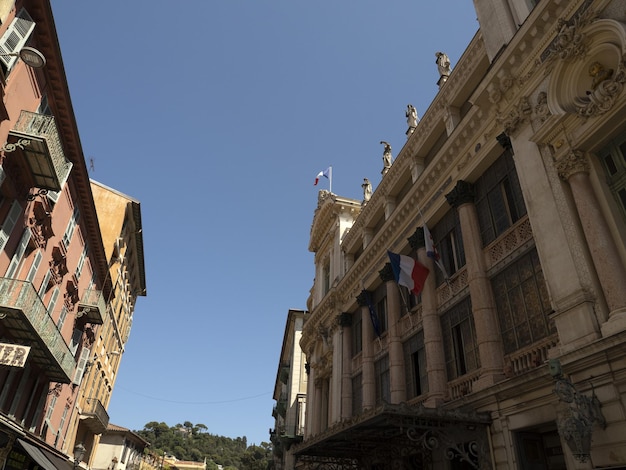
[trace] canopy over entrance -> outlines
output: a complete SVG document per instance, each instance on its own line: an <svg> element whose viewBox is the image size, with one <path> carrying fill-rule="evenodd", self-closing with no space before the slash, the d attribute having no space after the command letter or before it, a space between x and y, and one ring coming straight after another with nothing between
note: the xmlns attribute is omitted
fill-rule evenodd
<svg viewBox="0 0 626 470"><path fill-rule="evenodd" d="M398 461L419 460L418 468L431 468L433 462L441 458L460 461L477 469L487 469L491 468L487 435L487 428L491 421L490 413L478 413L472 410L432 408L402 404L398 405L385 404L350 420L344 421L318 435L308 439L293 448L298 462L315 464L334 468L385 469L397 465Z"/></svg>

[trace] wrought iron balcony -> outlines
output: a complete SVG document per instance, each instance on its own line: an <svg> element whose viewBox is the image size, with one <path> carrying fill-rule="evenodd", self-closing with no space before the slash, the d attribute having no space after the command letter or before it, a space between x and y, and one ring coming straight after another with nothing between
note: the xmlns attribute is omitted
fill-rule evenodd
<svg viewBox="0 0 626 470"><path fill-rule="evenodd" d="M53 116L40 114L26 111L22 111L14 128L9 131L7 142L2 149L6 152L18 152L16 163L22 166L27 179L27 183L32 187L41 188L56 191L60 190L72 167L72 163L67 159L62 148L60 136Z"/></svg>
<svg viewBox="0 0 626 470"><path fill-rule="evenodd" d="M94 289L88 289L84 294L78 304L77 318L84 316L86 317L87 321L93 324L102 324L105 312L106 306L102 291Z"/></svg>
<svg viewBox="0 0 626 470"><path fill-rule="evenodd" d="M83 423L95 434L101 434L106 431L109 421L109 416L103 404L97 398L87 398L87 406L82 411L80 418Z"/></svg>
<svg viewBox="0 0 626 470"><path fill-rule="evenodd" d="M51 381L63 383L70 383L76 364L74 357L31 282L5 278L0 278L0 322L13 339L31 345L28 361L38 365Z"/></svg>

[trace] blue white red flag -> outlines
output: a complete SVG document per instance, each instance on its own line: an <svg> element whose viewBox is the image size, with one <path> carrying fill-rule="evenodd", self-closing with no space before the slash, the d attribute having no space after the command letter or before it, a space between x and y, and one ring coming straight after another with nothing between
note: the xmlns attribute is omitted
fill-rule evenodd
<svg viewBox="0 0 626 470"><path fill-rule="evenodd" d="M323 176L330 180L330 176L332 169L332 167L330 166L324 170L319 172L316 177L315 180L314 185L317 185L319 181L319 179Z"/></svg>
<svg viewBox="0 0 626 470"><path fill-rule="evenodd" d="M445 280L449 278L449 277L441 261L440 256L434 244L432 236L426 224L424 224L423 228L425 243L425 247L427 256L431 258L434 262L441 270L444 275Z"/></svg>
<svg viewBox="0 0 626 470"><path fill-rule="evenodd" d="M398 254L388 251L388 254L396 282L400 285L406 287L417 295L422 291L426 279L429 273L429 269L416 260L408 256Z"/></svg>

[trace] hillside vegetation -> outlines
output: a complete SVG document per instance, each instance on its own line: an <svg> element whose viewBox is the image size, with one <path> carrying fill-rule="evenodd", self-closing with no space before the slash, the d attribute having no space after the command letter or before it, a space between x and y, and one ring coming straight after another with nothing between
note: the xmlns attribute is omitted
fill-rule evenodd
<svg viewBox="0 0 626 470"><path fill-rule="evenodd" d="M218 465L222 465L224 470L266 470L271 468L272 454L271 444L263 442L259 445L248 446L246 437L238 437L234 439L209 433L207 427L203 424L194 424L188 421L170 427L166 423L153 421L146 424L143 430L133 431L150 443L150 450L160 455L166 454L175 456L179 460L195 461L202 462L206 457L207 465L207 470L218 470Z"/></svg>

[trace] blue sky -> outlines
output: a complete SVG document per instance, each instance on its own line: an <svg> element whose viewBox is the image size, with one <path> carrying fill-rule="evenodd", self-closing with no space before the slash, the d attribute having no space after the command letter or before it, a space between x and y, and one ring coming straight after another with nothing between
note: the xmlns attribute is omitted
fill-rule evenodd
<svg viewBox="0 0 626 470"><path fill-rule="evenodd" d="M116 2L52 0L59 40L85 157L95 162L90 177L141 201L148 296L138 300L131 335L109 407L111 423L138 430L150 421L166 422L170 426L186 421L205 424L209 432L234 438L246 436L250 444L269 440L268 428L273 427L272 394L288 308L304 309L314 278L313 254L308 252L309 235L318 189L328 189L327 179L313 186L316 173L333 165L333 193L361 200L363 178L367 176L375 187L381 179L383 139L392 145L394 157L406 141L405 107L412 102L421 117L437 91L436 51L446 51L454 65L478 28L472 1L344 0L305 2L294 0L135 0Z"/></svg>

